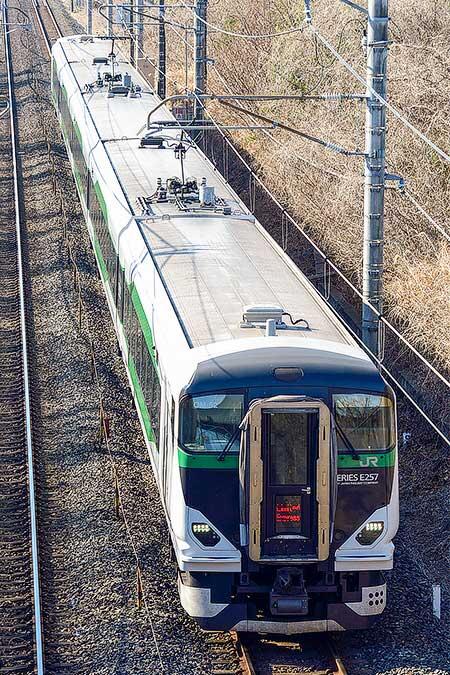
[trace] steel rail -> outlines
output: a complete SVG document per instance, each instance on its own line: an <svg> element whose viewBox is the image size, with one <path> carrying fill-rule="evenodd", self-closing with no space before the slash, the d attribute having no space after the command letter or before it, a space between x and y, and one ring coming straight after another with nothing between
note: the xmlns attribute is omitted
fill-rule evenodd
<svg viewBox="0 0 450 675"><path fill-rule="evenodd" d="M256 675L257 672L253 664L251 650L245 639L245 634L240 634L232 632L232 636L236 646L240 659L240 664L242 672L246 675ZM325 634L324 643L336 665L333 670L329 669L317 671L313 671L307 670L313 675L323 675L325 672L331 675L349 675L342 659L337 650L332 638L327 634Z"/></svg>
<svg viewBox="0 0 450 675"><path fill-rule="evenodd" d="M63 34L61 30L54 14L54 12L51 6L48 1L49 0L41 0L45 6L48 12L51 19L53 25L57 33L59 38L63 36Z"/></svg>
<svg viewBox="0 0 450 675"><path fill-rule="evenodd" d="M49 16L59 39L63 34L58 24L53 11L47 0L32 0L32 3L41 33L43 37L48 54L51 56L52 44L52 40L48 32L41 14L40 3L41 2Z"/></svg>
<svg viewBox="0 0 450 675"><path fill-rule="evenodd" d="M339 654L337 650L334 642L332 637L328 636L327 639L327 646L335 662L336 666L336 670L334 671L334 675L347 675L347 671Z"/></svg>
<svg viewBox="0 0 450 675"><path fill-rule="evenodd" d="M20 174L18 158L18 137L15 113L13 82L13 74L8 26L8 10L6 0L2 7L6 68L7 72L11 138L14 194L15 224L17 247L17 258L19 297L20 330L22 339L21 352L23 375L25 430L30 517L34 618L34 629L37 675L44 675L44 663L42 621L40 586L39 551L37 524L37 509L34 479L33 460L33 449L31 415L31 403L29 371L26 321L25 291L23 278L22 237L19 178Z"/></svg>
<svg viewBox="0 0 450 675"><path fill-rule="evenodd" d="M245 643L240 637L238 633L232 633L233 638L235 641L238 651L244 675L257 675L253 665L250 651L248 647Z"/></svg>

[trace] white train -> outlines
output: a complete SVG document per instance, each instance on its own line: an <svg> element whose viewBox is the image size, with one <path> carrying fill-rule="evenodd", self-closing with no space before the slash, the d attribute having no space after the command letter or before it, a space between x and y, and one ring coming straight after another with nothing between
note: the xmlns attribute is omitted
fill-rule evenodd
<svg viewBox="0 0 450 675"><path fill-rule="evenodd" d="M381 572L393 566L393 538L398 526L398 485L394 395L374 366L312 286L256 220L195 144L177 126L173 115L163 106L146 122L160 100L108 39L77 36L63 38L54 45L52 59L52 93L70 158L79 195L164 508L179 571L179 589L182 606L203 628L294 633L366 627L384 609L387 591Z"/></svg>

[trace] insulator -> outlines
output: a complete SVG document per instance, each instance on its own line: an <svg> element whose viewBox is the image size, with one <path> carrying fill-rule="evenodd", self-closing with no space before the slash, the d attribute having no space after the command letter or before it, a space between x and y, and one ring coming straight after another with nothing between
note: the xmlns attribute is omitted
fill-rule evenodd
<svg viewBox="0 0 450 675"><path fill-rule="evenodd" d="M341 154L346 154L347 152L343 147L337 144L332 142L328 142L326 145L326 147L333 151L334 151Z"/></svg>

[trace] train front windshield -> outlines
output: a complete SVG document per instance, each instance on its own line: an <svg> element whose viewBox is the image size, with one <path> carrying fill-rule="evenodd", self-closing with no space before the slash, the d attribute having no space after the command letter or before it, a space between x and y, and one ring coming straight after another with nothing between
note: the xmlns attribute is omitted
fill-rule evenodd
<svg viewBox="0 0 450 675"><path fill-rule="evenodd" d="M244 395L240 393L215 393L185 398L181 404L181 445L187 450L193 452L220 452L226 449L231 452L239 452L240 435L237 431L245 413L244 404ZM344 452L365 450L383 452L392 448L395 443L395 422L394 403L389 396L366 393L335 393L333 397L333 411L336 429L338 451Z"/></svg>
<svg viewBox="0 0 450 675"><path fill-rule="evenodd" d="M333 398L338 450L342 452L355 450L360 451L367 450L383 452L392 448L395 442L395 424L394 405L392 400L386 396L361 393L354 393L350 394L335 394Z"/></svg>
<svg viewBox="0 0 450 675"><path fill-rule="evenodd" d="M181 402L181 443L184 448L193 452L220 452L226 448L231 452L239 452L240 439L237 430L244 414L244 396L240 394L217 394L190 397ZM229 441L233 441L230 447L228 448Z"/></svg>

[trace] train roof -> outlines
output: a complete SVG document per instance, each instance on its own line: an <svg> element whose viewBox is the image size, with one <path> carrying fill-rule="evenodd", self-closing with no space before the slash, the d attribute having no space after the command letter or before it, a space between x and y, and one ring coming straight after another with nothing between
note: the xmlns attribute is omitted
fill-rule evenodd
<svg viewBox="0 0 450 675"><path fill-rule="evenodd" d="M292 327L288 336L299 341L312 338L350 346L359 358L365 358L353 339L309 282L251 214L225 180L197 147L192 147L185 155L185 175L195 177L199 183L203 177L232 215L208 211L184 212L174 203L151 203L150 215L141 221L141 232L152 252L152 256L189 338L191 348L223 341L261 336L261 329L242 328L240 324L244 305L282 306L294 319L305 318L310 328ZM155 193L159 177L164 183L169 177L180 176L180 161L175 156L173 148L140 147L140 138L149 113L160 101L137 71L118 53L116 72L127 73L142 90L136 98L117 96L109 98L105 90L85 92L85 86L95 81L99 67L93 60L109 56L111 40L75 36L62 39L57 43L69 64L85 103L122 188L130 210L138 218L142 213L138 200ZM174 121L172 114L163 106L154 116L157 120ZM166 129L163 134L172 140L179 139L179 129ZM127 257L127 237L120 237L121 257ZM86 157L93 149L86 147L83 137L83 151ZM61 64L60 56L55 49L59 71ZM105 194L105 201L115 196Z"/></svg>
<svg viewBox="0 0 450 675"><path fill-rule="evenodd" d="M326 389L331 385L335 389L364 390L383 393L387 387L370 359L366 355L362 356L351 347L326 341L307 338L300 341L283 336L261 338L257 341L235 341L235 350L231 347L212 352L208 350L207 358L199 361L194 375L183 390L190 395L218 390L260 388L289 386L300 383L304 392L307 388ZM294 380L284 380L277 374L281 371L295 368Z"/></svg>

